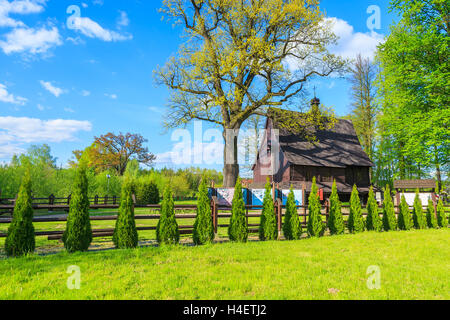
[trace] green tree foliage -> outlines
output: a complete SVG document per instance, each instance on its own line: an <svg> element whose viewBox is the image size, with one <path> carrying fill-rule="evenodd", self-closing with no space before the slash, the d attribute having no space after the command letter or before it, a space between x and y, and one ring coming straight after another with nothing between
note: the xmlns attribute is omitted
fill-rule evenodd
<svg viewBox="0 0 450 320"><path fill-rule="evenodd" d="M35 246L35 234L32 219L33 221L33 213L31 193L31 180L29 167L27 168L24 175L14 209L12 221L8 229L7 237L5 243L5 251L8 256L22 256L34 252Z"/></svg>
<svg viewBox="0 0 450 320"><path fill-rule="evenodd" d="M245 203L243 197L241 180L239 178L235 185L234 195L232 203L232 215L230 221L230 225L228 231L229 239L234 242L246 242L248 238L248 227L246 218L246 214Z"/></svg>
<svg viewBox="0 0 450 320"><path fill-rule="evenodd" d="M413 221L410 213L408 204L407 203L404 195L402 195L401 200L399 211L398 222L398 226L400 230L410 230L413 226Z"/></svg>
<svg viewBox="0 0 450 320"><path fill-rule="evenodd" d="M208 189L206 183L206 179L202 179L202 181L199 187L197 207L197 214L196 219L194 225L193 236L193 240L196 245L201 245L212 242L214 239L214 228L212 219L211 206L211 202L208 195Z"/></svg>
<svg viewBox="0 0 450 320"><path fill-rule="evenodd" d="M154 204L158 204L160 201L159 189L155 182L151 180L146 176L137 180L136 185L136 197L137 203L141 205Z"/></svg>
<svg viewBox="0 0 450 320"><path fill-rule="evenodd" d="M294 193L292 187L287 199L286 205L286 209L283 227L283 231L284 237L288 240L300 240L302 233L302 227L300 219L297 210L295 198Z"/></svg>
<svg viewBox="0 0 450 320"><path fill-rule="evenodd" d="M82 163L76 172L73 188L66 228L62 238L64 245L68 252L87 251L92 241L92 233L89 210L90 204L88 196L88 181L86 175L86 168Z"/></svg>
<svg viewBox="0 0 450 320"><path fill-rule="evenodd" d="M384 194L383 209L383 217L382 219L383 223L383 227L385 231L396 231L397 229L397 221L395 213L394 205L392 199L389 186L386 186Z"/></svg>
<svg viewBox="0 0 450 320"><path fill-rule="evenodd" d="M332 187L332 192L330 198L330 209L328 221L328 227L332 235L336 235L343 234L345 229L345 226L342 214L341 207L341 203L337 191L336 180L334 180Z"/></svg>
<svg viewBox="0 0 450 320"><path fill-rule="evenodd" d="M415 229L425 229L426 227L426 222L425 217L423 213L423 209L419 194L419 190L416 190L416 195L414 200L413 209L413 220Z"/></svg>
<svg viewBox="0 0 450 320"><path fill-rule="evenodd" d="M437 214L438 226L442 228L446 228L448 227L448 223L442 199L440 199L437 206Z"/></svg>
<svg viewBox="0 0 450 320"><path fill-rule="evenodd" d="M265 188L265 192L263 202L263 206L259 230L259 239L263 241L269 240L269 241L278 239L277 219L276 215L273 201L272 196L272 191L271 184L268 178Z"/></svg>
<svg viewBox="0 0 450 320"><path fill-rule="evenodd" d="M356 185L354 185L351 196L350 205L350 213L348 221L348 228L350 232L350 233L354 233L363 232L365 228L364 224L364 220L362 214L361 201L360 203L359 193L357 189Z"/></svg>
<svg viewBox="0 0 450 320"><path fill-rule="evenodd" d="M311 188L311 192L309 196L308 203L308 211L309 209L307 228L309 237L319 237L324 235L325 229L322 218L321 213L321 205L319 200L318 189L316 182L316 178L314 176Z"/></svg>
<svg viewBox="0 0 450 320"><path fill-rule="evenodd" d="M135 218L134 211L134 205L132 195L132 184L130 179L126 179L122 187L122 193L120 203L118 218L117 218L113 237L113 241L116 247L120 249L132 248L136 248L138 244L138 234L136 228Z"/></svg>
<svg viewBox="0 0 450 320"><path fill-rule="evenodd" d="M434 229L438 228L438 225L435 211L433 201L430 199L429 199L427 208L426 213L426 217L428 228L434 228Z"/></svg>
<svg viewBox="0 0 450 320"><path fill-rule="evenodd" d="M378 231L378 232L382 231L383 225L382 226L382 221L380 218L378 210L378 204L375 198L373 187L371 187L369 191L369 195L367 205L367 211L368 213L366 221L366 229L369 231Z"/></svg>
<svg viewBox="0 0 450 320"><path fill-rule="evenodd" d="M174 205L173 194L170 186L166 186L163 195L163 200L161 206L161 210L159 222L158 221L156 232L156 237L159 244L178 244L180 236L178 226L175 215L174 209Z"/></svg>

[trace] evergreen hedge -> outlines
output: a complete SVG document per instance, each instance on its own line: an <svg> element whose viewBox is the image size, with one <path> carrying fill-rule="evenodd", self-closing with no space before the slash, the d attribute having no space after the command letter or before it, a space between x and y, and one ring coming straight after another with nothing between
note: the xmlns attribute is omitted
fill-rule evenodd
<svg viewBox="0 0 450 320"><path fill-rule="evenodd" d="M67 251L71 253L79 251L87 251L92 241L92 232L90 220L90 214L89 212L90 204L88 196L88 182L86 174L86 166L81 163L76 172L74 181L73 190L70 203L68 219L67 220L66 229L63 235L62 240Z"/></svg>
<svg viewBox="0 0 450 320"><path fill-rule="evenodd" d="M332 192L330 198L330 208L328 222L328 227L330 231L331 235L337 235L344 234L345 226L342 214L341 207L341 203L337 191L336 180L334 180L332 187Z"/></svg>
<svg viewBox="0 0 450 320"><path fill-rule="evenodd" d="M413 223L408 204L407 203L404 195L402 195L401 200L399 211L398 222L398 226L400 230L409 230L413 227Z"/></svg>
<svg viewBox="0 0 450 320"><path fill-rule="evenodd" d="M438 226L442 228L446 228L448 227L448 223L442 199L440 199L437 206L437 214Z"/></svg>
<svg viewBox="0 0 450 320"><path fill-rule="evenodd" d="M138 244L138 234L136 228L135 218L134 211L134 205L132 195L132 183L129 178L126 178L122 186L120 204L118 218L117 218L114 232L113 237L113 241L116 248L121 249L132 248L136 248Z"/></svg>
<svg viewBox="0 0 450 320"><path fill-rule="evenodd" d="M198 198L197 207L197 214L194 225L193 236L193 240L196 245L201 245L212 242L214 239L214 228L212 218L211 206L211 202L208 195L208 189L206 184L206 180L207 179L203 178L199 186Z"/></svg>
<svg viewBox="0 0 450 320"><path fill-rule="evenodd" d="M354 185L353 188L350 201L350 213L348 221L348 228L351 234L352 233L356 233L363 232L365 228L364 221L362 214L362 209L358 191L356 185Z"/></svg>
<svg viewBox="0 0 450 320"><path fill-rule="evenodd" d="M382 221L380 218L378 208L378 204L375 198L375 197L372 185L369 191L369 193L367 205L367 211L368 213L366 221L366 229L369 231L375 231L379 232L382 231L383 226L382 225Z"/></svg>
<svg viewBox="0 0 450 320"><path fill-rule="evenodd" d="M427 208L426 217L428 228L434 228L434 229L438 228L438 225L433 202L431 199L429 199Z"/></svg>
<svg viewBox="0 0 450 320"><path fill-rule="evenodd" d="M243 197L242 186L241 181L242 180L238 179L235 186L234 195L232 202L232 213L228 230L229 240L235 242L247 242L248 238L248 227L246 218L246 214L245 203Z"/></svg>
<svg viewBox="0 0 450 320"><path fill-rule="evenodd" d="M260 219L259 234L259 239L262 241L269 241L278 239L277 218L275 212L274 203L272 197L272 190L269 178L267 182L265 186L265 192L263 201L263 205L262 214Z"/></svg>
<svg viewBox="0 0 450 320"><path fill-rule="evenodd" d="M174 210L174 206L173 193L169 185L167 185L164 191L163 196L163 200L161 206L160 218L157 225L156 232L156 237L159 244L178 244L180 238L178 226L176 219Z"/></svg>
<svg viewBox="0 0 450 320"><path fill-rule="evenodd" d="M309 237L319 237L324 235L325 229L322 218L321 213L321 205L319 200L318 189L316 182L316 178L314 176L311 188L311 192L309 196L308 210L309 210L307 229Z"/></svg>
<svg viewBox="0 0 450 320"><path fill-rule="evenodd" d="M153 204L159 204L160 200L159 190L155 182L152 181L147 178L145 179L140 179L136 186L136 197L137 203L142 205Z"/></svg>
<svg viewBox="0 0 450 320"><path fill-rule="evenodd" d="M5 243L5 249L7 256L14 256L12 257L22 256L35 251L35 232L33 224L33 214L31 188L31 178L30 169L28 166L22 180L18 195L13 212L12 221L8 229L7 237Z"/></svg>
<svg viewBox="0 0 450 320"><path fill-rule="evenodd" d="M302 228L300 219L297 210L294 193L291 186L290 192L287 199L285 217L284 219L283 230L284 237L288 240L300 240L302 233Z"/></svg>
<svg viewBox="0 0 450 320"><path fill-rule="evenodd" d="M420 199L419 192L420 191L416 190L416 195L414 200L413 209L413 220L415 229L425 229L426 227L426 222L425 217L423 213L422 203Z"/></svg>
<svg viewBox="0 0 450 320"><path fill-rule="evenodd" d="M385 189L384 195L383 208L383 227L385 231L396 231L397 229L397 221L394 206L391 195L389 185L387 185Z"/></svg>

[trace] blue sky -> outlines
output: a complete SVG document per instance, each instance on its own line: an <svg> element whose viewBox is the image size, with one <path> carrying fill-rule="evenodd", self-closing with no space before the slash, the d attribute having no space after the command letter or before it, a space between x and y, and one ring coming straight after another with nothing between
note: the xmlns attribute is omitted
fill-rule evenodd
<svg viewBox="0 0 450 320"><path fill-rule="evenodd" d="M8 161L14 153L23 152L31 144L49 144L59 163L65 165L72 155L72 150L83 149L93 141L93 137L110 132L128 132L139 133L149 140L148 146L150 151L164 158L173 148L170 131L164 134L161 122L169 94L165 87L157 87L154 82L153 71L175 53L182 42L181 29L173 27L172 23L162 20L158 8L162 7L159 0L129 0L125 1L99 0L0 0L0 162ZM327 16L335 20L335 31L341 38L340 45L334 51L347 57L355 56L359 52L371 57L376 46L388 32L389 26L396 17L388 12L388 0L324 0L321 5ZM316 80L311 84L317 87L317 95L326 106L333 107L338 115L346 115L350 109L349 86L345 79L332 78L324 80ZM381 13L381 29L369 30L367 26L367 8L372 5L379 6ZM68 27L67 20L74 12L67 9L72 5L79 6L83 28L76 30ZM177 166L165 163L160 165Z"/></svg>

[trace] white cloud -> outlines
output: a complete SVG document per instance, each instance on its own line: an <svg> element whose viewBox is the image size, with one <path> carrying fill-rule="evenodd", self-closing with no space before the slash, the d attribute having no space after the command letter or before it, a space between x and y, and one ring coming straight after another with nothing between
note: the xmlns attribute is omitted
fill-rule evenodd
<svg viewBox="0 0 450 320"><path fill-rule="evenodd" d="M129 25L130 21L126 12L124 11L119 11L120 15L120 17L118 19L117 24L119 28L121 27L125 27Z"/></svg>
<svg viewBox="0 0 450 320"><path fill-rule="evenodd" d="M45 26L39 29L27 28L18 28L5 35L6 41L0 40L0 47L5 54L18 53L24 52L32 54L43 54L53 47L62 45L61 37L57 28L53 26L48 29Z"/></svg>
<svg viewBox="0 0 450 320"><path fill-rule="evenodd" d="M84 3L82 3L82 7L84 8L87 8L88 6L88 4Z"/></svg>
<svg viewBox="0 0 450 320"><path fill-rule="evenodd" d="M130 40L132 39L132 35L124 35L117 32L105 29L96 22L87 17L76 17L74 19L75 29L80 31L84 35L90 38L97 38L107 42L112 42Z"/></svg>
<svg viewBox="0 0 450 320"><path fill-rule="evenodd" d="M6 86L2 84L0 84L0 102L16 104L17 105L24 105L27 101L27 99L22 97L16 96L12 95L14 94L9 93Z"/></svg>
<svg viewBox="0 0 450 320"><path fill-rule="evenodd" d="M87 90L83 90L81 93L82 96L86 97L91 95L91 92Z"/></svg>
<svg viewBox="0 0 450 320"><path fill-rule="evenodd" d="M115 94L105 94L105 96L115 100L116 99L119 97Z"/></svg>
<svg viewBox="0 0 450 320"><path fill-rule="evenodd" d="M0 159L6 159L10 158L14 155L23 154L25 151L26 150L16 145L8 144L2 144L0 140Z"/></svg>
<svg viewBox="0 0 450 320"><path fill-rule="evenodd" d="M75 113L75 112L72 108L66 107L65 106L64 111L70 113Z"/></svg>
<svg viewBox="0 0 450 320"><path fill-rule="evenodd" d="M52 82L48 82L41 80L40 83L42 86L44 88L56 97L58 97L62 94L65 93L65 90L62 89L54 86L50 83Z"/></svg>
<svg viewBox="0 0 450 320"><path fill-rule="evenodd" d="M45 4L46 0L39 0L35 1L25 0L15 0L10 2L5 0L0 0L0 27L12 27L14 28L19 27L23 27L26 25L22 22L8 16L11 14L21 14L23 15L28 14L39 13L43 11L44 9L42 5Z"/></svg>
<svg viewBox="0 0 450 320"><path fill-rule="evenodd" d="M153 112L162 114L163 113L163 109L155 106L150 106L148 109Z"/></svg>

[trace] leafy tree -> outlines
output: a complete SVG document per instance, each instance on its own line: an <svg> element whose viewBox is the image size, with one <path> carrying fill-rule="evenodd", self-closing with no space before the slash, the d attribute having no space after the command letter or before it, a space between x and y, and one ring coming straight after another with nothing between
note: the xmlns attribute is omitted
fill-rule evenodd
<svg viewBox="0 0 450 320"><path fill-rule="evenodd" d="M8 256L22 256L34 252L35 246L35 233L33 225L33 213L31 191L31 185L30 170L28 165L23 178L15 205L11 224L8 229L7 237L5 243L5 251Z"/></svg>
<svg viewBox="0 0 450 320"><path fill-rule="evenodd" d="M385 231L393 231L397 230L397 221L395 213L394 205L392 199L389 186L386 186L384 194L383 209L383 227Z"/></svg>
<svg viewBox="0 0 450 320"><path fill-rule="evenodd" d="M147 177L140 178L137 183L136 194L137 203L142 205L151 204L157 204L161 201L160 200L159 190L155 182L151 180Z"/></svg>
<svg viewBox="0 0 450 320"><path fill-rule="evenodd" d="M240 179L238 179L235 186L234 195L232 203L232 213L229 227L228 231L229 239L234 242L247 242L248 236L248 227L246 217L246 212L244 198L243 200L242 185Z"/></svg>
<svg viewBox="0 0 450 320"><path fill-rule="evenodd" d="M408 204L407 203L404 195L402 195L401 200L399 211L398 222L398 226L400 230L410 230L413 226L413 221L410 213Z"/></svg>
<svg viewBox="0 0 450 320"><path fill-rule="evenodd" d="M365 227L364 224L364 220L362 214L361 201L360 203L359 193L357 189L356 185L354 185L351 196L350 205L350 213L348 221L348 228L350 232L350 233L354 233L363 232Z"/></svg>
<svg viewBox="0 0 450 320"><path fill-rule="evenodd" d="M259 239L262 241L271 240L275 240L278 238L277 219L275 214L275 210L273 201L272 196L272 191L271 184L268 178L265 188L265 192L263 202L263 206L260 224L259 231Z"/></svg>
<svg viewBox="0 0 450 320"><path fill-rule="evenodd" d="M367 205L367 209L368 213L366 221L366 229L369 231L378 231L378 232L382 231L383 225L382 226L382 221L379 216L378 208L378 204L375 198L373 187L371 187L369 191L369 195Z"/></svg>
<svg viewBox="0 0 450 320"><path fill-rule="evenodd" d="M161 205L161 209L160 218L157 225L156 233L156 237L159 244L178 244L180 238L178 226L175 215L174 209L174 205L173 194L170 186L166 186L163 195L163 200Z"/></svg>
<svg viewBox="0 0 450 320"><path fill-rule="evenodd" d="M319 237L324 235L325 229L322 219L321 212L321 205L319 199L318 192L318 188L316 183L316 179L314 176L313 179L311 188L311 192L309 196L308 202L308 211L309 209L307 228L309 237Z"/></svg>
<svg viewBox="0 0 450 320"><path fill-rule="evenodd" d="M134 211L134 204L132 196L132 184L131 179L127 178L124 183L122 187L122 192L120 205L119 210L118 218L117 218L114 232L113 237L113 241L116 247L120 249L136 248L138 244L138 234L136 228L135 218Z"/></svg>
<svg viewBox="0 0 450 320"><path fill-rule="evenodd" d="M426 227L426 222L425 217L423 213L423 209L419 194L419 190L416 190L416 194L413 206L413 217L414 227L417 229L425 229Z"/></svg>
<svg viewBox="0 0 450 320"><path fill-rule="evenodd" d="M341 203L337 191L336 180L334 180L332 187L332 192L330 198L330 209L328 223L328 227L332 235L344 234L345 225L344 222L341 209Z"/></svg>
<svg viewBox="0 0 450 320"><path fill-rule="evenodd" d="M199 187L197 207L197 214L196 219L194 225L193 236L193 240L196 245L202 245L213 241L215 236L211 210L211 202L208 195L208 191L205 179L202 179L201 183Z"/></svg>
<svg viewBox="0 0 450 320"><path fill-rule="evenodd" d="M89 210L90 206L88 195L88 182L86 174L86 168L83 162L76 172L71 199L68 218L65 231L62 238L64 245L68 252L87 251L92 241L92 233Z"/></svg>
<svg viewBox="0 0 450 320"><path fill-rule="evenodd" d="M429 199L427 208L426 217L428 228L434 228L434 229L438 228L438 225L433 202L431 199Z"/></svg>
<svg viewBox="0 0 450 320"><path fill-rule="evenodd" d="M300 240L302 233L302 227L300 219L298 214L293 190L291 185L291 189L287 199L285 217L284 219L283 230L284 235L287 240Z"/></svg>
<svg viewBox="0 0 450 320"><path fill-rule="evenodd" d="M444 207L442 199L440 199L437 206L437 214L438 226L442 228L447 228L448 224Z"/></svg>

